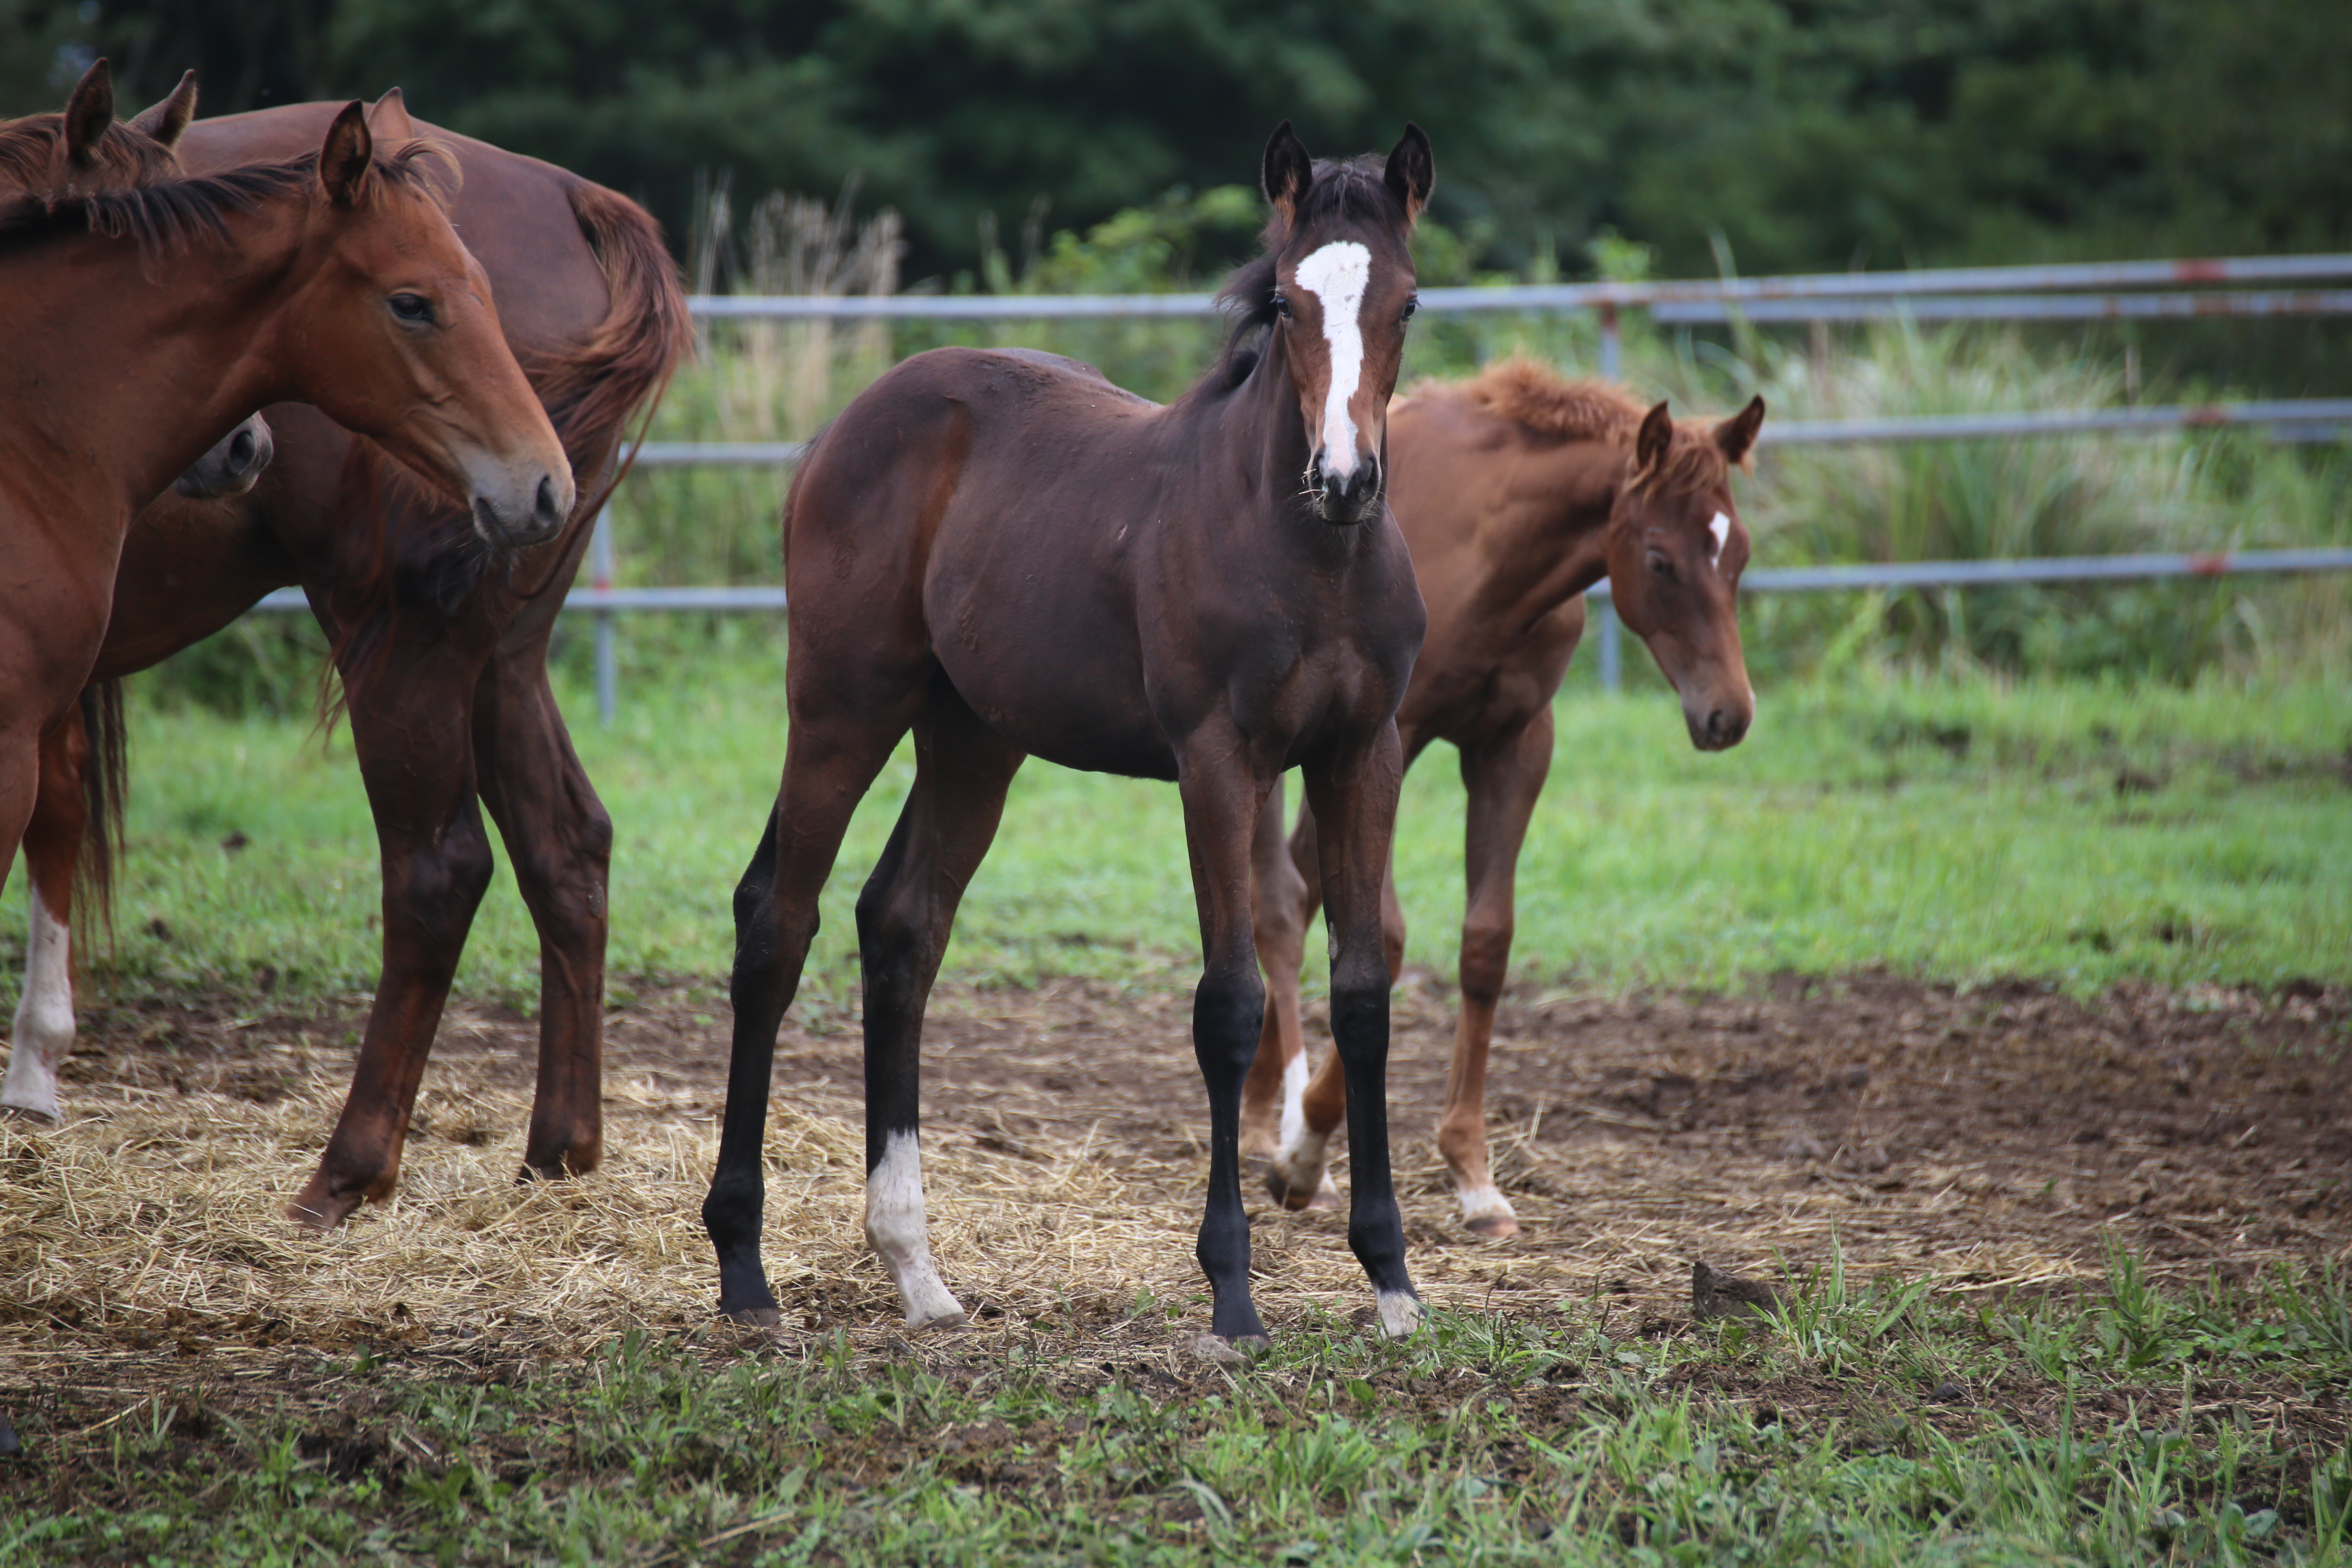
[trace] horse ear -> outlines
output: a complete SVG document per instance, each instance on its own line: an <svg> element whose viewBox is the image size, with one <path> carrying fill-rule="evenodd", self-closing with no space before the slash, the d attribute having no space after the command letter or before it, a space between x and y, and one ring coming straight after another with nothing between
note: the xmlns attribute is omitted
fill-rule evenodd
<svg viewBox="0 0 2352 1568"><path fill-rule="evenodd" d="M142 111L129 122L131 128L152 138L167 148L174 147L194 115L197 102L196 73L192 69L184 72L179 82L165 99Z"/></svg>
<svg viewBox="0 0 2352 1568"><path fill-rule="evenodd" d="M1428 203L1434 184L1433 159L1428 137L1417 124L1409 121L1403 136L1390 155L1384 174L1385 184L1403 205L1409 224L1416 220Z"/></svg>
<svg viewBox="0 0 2352 1568"><path fill-rule="evenodd" d="M354 100L338 113L330 128L320 156L319 172L322 186L334 205L344 208L354 207L363 197L372 165L373 146L363 103Z"/></svg>
<svg viewBox="0 0 2352 1568"><path fill-rule="evenodd" d="M1766 414L1765 400L1759 395L1738 414L1720 423L1714 431L1714 439L1729 462L1736 465L1747 463Z"/></svg>
<svg viewBox="0 0 2352 1568"><path fill-rule="evenodd" d="M1266 147L1262 166L1262 188L1267 199L1286 224L1294 220L1298 202L1302 200L1312 183L1312 160L1286 119L1275 131Z"/></svg>
<svg viewBox="0 0 2352 1568"><path fill-rule="evenodd" d="M102 57L93 61L76 84L63 114L67 161L77 166L87 166L115 117L114 97L109 61Z"/></svg>
<svg viewBox="0 0 2352 1568"><path fill-rule="evenodd" d="M368 122L373 136L387 141L403 141L415 139L417 133L405 108L403 90L396 86L382 96L368 110Z"/></svg>
<svg viewBox="0 0 2352 1568"><path fill-rule="evenodd" d="M1664 463L1673 438L1674 426L1666 401L1662 400L1647 413L1638 431L1635 445L1635 473L1645 474L1654 471Z"/></svg>

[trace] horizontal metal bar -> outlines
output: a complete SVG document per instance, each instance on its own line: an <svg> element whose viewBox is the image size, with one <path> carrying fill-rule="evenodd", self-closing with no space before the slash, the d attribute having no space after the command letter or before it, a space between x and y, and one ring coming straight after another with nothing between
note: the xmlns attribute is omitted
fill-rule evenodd
<svg viewBox="0 0 2352 1568"><path fill-rule="evenodd" d="M2352 421L2352 400L2313 399L2262 401L2213 405L2157 405L2120 408L1907 416L1842 420L1768 421L1759 437L1760 443L1776 447L2048 436L2084 433L2153 433L2179 428L2270 426L2273 435L2309 425L2330 430Z"/></svg>
<svg viewBox="0 0 2352 1568"><path fill-rule="evenodd" d="M646 442L638 450L634 462L636 468L671 468L709 466L771 466L797 462L804 454L807 444L796 442L756 443L706 443Z"/></svg>
<svg viewBox="0 0 2352 1568"><path fill-rule="evenodd" d="M1769 278L1529 285L1486 288L1430 287L1419 294L1423 309L1445 311L1581 310L1607 306L1662 308L1728 301L1753 302L2095 289L2352 279L2352 254L2327 254L1796 275ZM704 320L849 320L885 319L976 320L1209 316L1218 310L1214 294L1198 291L1171 294L1097 295L693 296L688 310ZM1801 311L1785 320L1842 319ZM1750 319L1769 319L1752 309Z"/></svg>
<svg viewBox="0 0 2352 1568"><path fill-rule="evenodd" d="M1895 319L1924 321L2000 321L2229 317L2352 314L2352 290L2273 290L2137 294L1934 296L1894 299L1724 300L1656 303L1653 317L1663 325L1710 324L1739 318L1757 323L1860 321Z"/></svg>
<svg viewBox="0 0 2352 1568"><path fill-rule="evenodd" d="M2265 426L2280 438L2325 439L2352 426L2352 400L2314 399L2101 409L1908 416L1872 419L1767 422L1760 440L1770 446L1829 445L2107 432L2155 432L2176 428ZM805 454L806 443L710 443L646 442L635 463L640 468L778 466L798 461ZM2318 428L2318 437L2298 433L2306 426Z"/></svg>
<svg viewBox="0 0 2352 1568"><path fill-rule="evenodd" d="M1919 587L1961 587L1974 585L2340 571L2352 570L2352 548L2310 548L2209 553L2161 553L1757 569L1742 574L1742 590L1765 592Z"/></svg>
<svg viewBox="0 0 2352 1568"><path fill-rule="evenodd" d="M963 320L1210 316L1219 310L1214 293L1192 292L1161 294L1092 295L690 296L688 311L704 320L861 320L884 319Z"/></svg>
<svg viewBox="0 0 2352 1568"><path fill-rule="evenodd" d="M2352 571L2352 547L2314 547L2207 553L2153 553L1980 561L1953 561L1754 569L1743 574L1742 590L1763 593L1930 587ZM572 589L564 605L566 611L746 612L782 613L786 608L786 590L773 586ZM299 589L287 588L265 595L253 608L259 613L289 613L309 609ZM1606 581L1591 591L1596 597L1607 597Z"/></svg>

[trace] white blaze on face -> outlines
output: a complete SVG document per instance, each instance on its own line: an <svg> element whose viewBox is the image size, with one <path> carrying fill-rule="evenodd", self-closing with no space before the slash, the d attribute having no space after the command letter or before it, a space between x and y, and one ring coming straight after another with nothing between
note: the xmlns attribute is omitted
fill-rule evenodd
<svg viewBox="0 0 2352 1568"><path fill-rule="evenodd" d="M57 1095L57 1072L75 1036L68 924L53 915L36 889L30 899L30 922L26 970L23 994L14 1022L11 1051L5 1084L0 1084L0 1106L27 1111L56 1121L62 1115Z"/></svg>
<svg viewBox="0 0 2352 1568"><path fill-rule="evenodd" d="M1333 479L1345 479L1356 467L1358 429L1349 407L1360 382L1363 356L1360 312L1368 283L1370 258L1367 247L1354 241L1335 241L1316 250L1297 264L1294 286L1318 297L1329 358L1329 380L1319 436L1325 474Z"/></svg>
<svg viewBox="0 0 2352 1568"><path fill-rule="evenodd" d="M941 1281L929 1253L923 1195L919 1134L910 1131L891 1133L887 1139L884 1158L868 1173L865 1232L900 1291L908 1326L960 1326L966 1320L961 1308Z"/></svg>
<svg viewBox="0 0 2352 1568"><path fill-rule="evenodd" d="M1718 561L1727 542L1732 520L1723 511L1716 511L1709 524L1709 530L1713 542L1710 556L1710 563Z"/></svg>

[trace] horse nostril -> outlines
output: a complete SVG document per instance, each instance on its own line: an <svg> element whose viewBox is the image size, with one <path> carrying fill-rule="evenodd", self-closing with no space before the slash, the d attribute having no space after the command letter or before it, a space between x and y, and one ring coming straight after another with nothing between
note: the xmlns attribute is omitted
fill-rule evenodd
<svg viewBox="0 0 2352 1568"><path fill-rule="evenodd" d="M241 430L232 439L229 454L233 470L240 474L251 466L256 456L257 444L250 430Z"/></svg>
<svg viewBox="0 0 2352 1568"><path fill-rule="evenodd" d="M535 510L538 521L551 527L561 521L555 493L551 476L543 476L539 485L535 500Z"/></svg>

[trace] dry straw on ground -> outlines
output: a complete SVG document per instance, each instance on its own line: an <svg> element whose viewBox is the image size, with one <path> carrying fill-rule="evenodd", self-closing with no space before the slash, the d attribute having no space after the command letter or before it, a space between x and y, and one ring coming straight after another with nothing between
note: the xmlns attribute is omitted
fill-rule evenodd
<svg viewBox="0 0 2352 1568"><path fill-rule="evenodd" d="M2270 1085L2304 1113L2300 1131L2231 1075L2248 1026L2175 1033L2171 1071L2204 1075L2196 1095L2174 1094L2138 1060L2063 1068L2130 1018L2032 995L1997 1005L1915 987L1891 1002L1697 1003L1553 999L1510 1010L1497 1059L1496 1170L1527 1225L1518 1239L1487 1244L1459 1231L1429 1137L1451 1016L1443 995L1409 985L1398 1000L1397 1139L1413 1269L1434 1303L1541 1313L1599 1294L1639 1312L1679 1313L1695 1258L1760 1274L1822 1264L1837 1246L1855 1267L1984 1288L2061 1280L2095 1272L2108 1227L2184 1272L2338 1252L2352 1234L2344 1199L2308 1160L2342 1134L2342 1111L2308 1079ZM250 1020L193 1009L101 1026L99 1055L75 1058L68 1121L58 1128L0 1121L0 1368L17 1380L77 1345L196 1351L285 1342L338 1346L483 1331L547 1354L576 1354L632 1326L667 1332L709 1321L716 1279L698 1212L714 1155L724 1048L720 1022L676 994L612 1016L606 1166L581 1181L517 1184L532 1026L461 1010L443 1030L394 1200L322 1237L280 1217L331 1127L348 1070L347 1015ZM947 1279L984 1324L1116 1313L1147 1291L1181 1308L1180 1335L1206 1324L1192 1244L1207 1164L1181 997L1067 986L944 996L930 1032L926 1162L934 1245ZM785 1034L772 1123L766 1260L792 1330L894 1325L896 1297L863 1245L855 1034ZM1286 1215L1255 1201L1258 1300L1277 1332L1311 1305L1349 1315L1370 1304L1338 1214ZM2263 1020L2339 1043L2341 997ZM2021 1081L2038 1081L2040 1133L2018 1121Z"/></svg>

